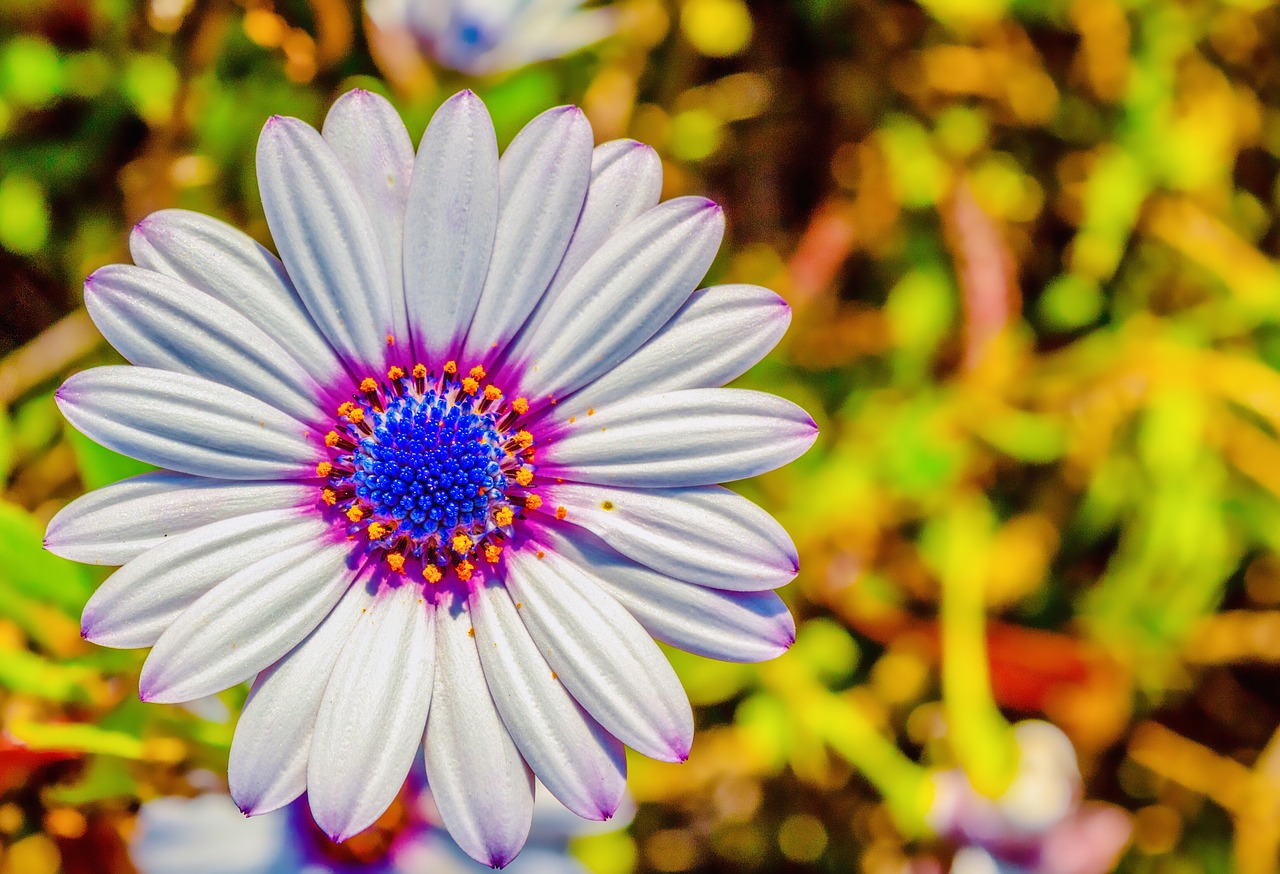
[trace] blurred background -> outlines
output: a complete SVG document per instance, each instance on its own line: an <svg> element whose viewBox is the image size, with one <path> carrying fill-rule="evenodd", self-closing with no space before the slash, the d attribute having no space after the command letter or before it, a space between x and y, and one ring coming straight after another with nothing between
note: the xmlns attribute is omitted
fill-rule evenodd
<svg viewBox="0 0 1280 874"><path fill-rule="evenodd" d="M416 141L438 103L463 86L483 95L504 145L525 121L557 102L582 105L600 141L628 135L655 146L665 162L665 196L700 192L724 205L730 230L709 281L766 284L791 302L795 323L777 351L739 382L801 402L822 427L815 449L788 468L736 487L780 517L801 548L801 576L782 592L797 616L798 642L786 656L761 666L728 665L671 652L695 706L698 736L686 765L631 760L636 813L629 829L574 839L571 850L594 872L794 871L936 874L1277 871L1280 844L1280 206L1280 7L1258 0L617 0L609 37L573 54L509 71L451 72L395 27L375 27L353 0L0 0L0 873L128 872L139 806L164 796L224 790L226 753L244 689L186 708L139 704L136 679L144 653L96 648L78 636L79 607L106 572L65 562L41 550L44 523L73 496L144 469L79 437L59 417L51 392L71 371L116 359L81 308L83 278L100 265L128 261L128 229L151 211L175 205L216 215L270 244L256 189L253 152L263 121L275 112L319 124L332 99L353 86L384 93L401 110ZM379 842L367 842L341 858L376 862Z"/></svg>

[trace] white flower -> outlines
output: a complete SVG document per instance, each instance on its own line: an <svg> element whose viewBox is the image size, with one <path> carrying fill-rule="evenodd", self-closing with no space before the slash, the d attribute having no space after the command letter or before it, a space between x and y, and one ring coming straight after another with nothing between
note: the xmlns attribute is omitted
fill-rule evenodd
<svg viewBox="0 0 1280 874"><path fill-rule="evenodd" d="M193 798L163 797L143 803L129 845L129 855L140 874L481 874L490 870L464 854L444 830L430 820L432 804L428 793L412 792L396 828L359 853L334 846L316 831L301 800L265 815L246 819L227 795L210 793ZM586 874L586 870L568 851L568 842L576 836L625 828L631 815L629 806L606 825L577 819L540 786L537 792L529 843L521 856L506 869L513 874Z"/></svg>
<svg viewBox="0 0 1280 874"><path fill-rule="evenodd" d="M365 9L373 25L383 31L408 31L425 52L445 66L470 75L484 75L508 71L538 61L564 56L610 35L617 27L616 11L609 8L582 9L585 0L366 0Z"/></svg>
<svg viewBox="0 0 1280 874"><path fill-rule="evenodd" d="M533 803L533 773L570 809L585 818L608 819L625 791L624 743L660 760L684 760L694 733L689 703L652 637L706 656L745 662L774 657L792 642L794 623L773 590L795 577L795 546L767 512L714 483L751 476L798 457L815 439L814 422L797 406L760 392L716 388L757 362L785 331L790 311L772 291L744 285L693 290L712 262L724 229L720 208L699 197L659 202L660 163L651 149L627 140L592 147L592 130L577 108L554 108L531 121L499 159L491 121L478 97L464 91L443 104L415 156L402 122L384 99L356 90L335 103L320 134L294 118L271 118L259 141L258 172L266 217L283 263L237 230L197 214L165 210L141 222L130 239L136 266L107 266L86 280L86 305L101 331L134 366L97 367L71 377L56 394L68 421L103 445L167 469L91 492L51 521L45 543L54 553L83 562L125 565L96 592L83 613L83 635L107 647L153 647L139 681L143 700L180 703L257 678L233 739L229 777L233 798L249 814L280 808L305 791L318 823L337 840L369 826L396 795L420 744L443 820L462 848L488 865L509 862L526 840Z"/></svg>

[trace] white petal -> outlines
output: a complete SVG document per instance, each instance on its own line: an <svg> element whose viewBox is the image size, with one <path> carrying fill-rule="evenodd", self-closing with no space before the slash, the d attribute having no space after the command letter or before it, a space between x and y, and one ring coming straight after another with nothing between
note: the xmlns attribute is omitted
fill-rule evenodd
<svg viewBox="0 0 1280 874"><path fill-rule="evenodd" d="M325 457L320 436L308 433L308 427L273 407L242 392L197 377L132 366L102 366L74 374L54 393L60 410L73 426L95 441L118 452L161 467L198 476L254 480L314 477L314 466Z"/></svg>
<svg viewBox="0 0 1280 874"><path fill-rule="evenodd" d="M504 42L483 58L484 64L493 72L512 69L542 60L562 57L607 37L617 29L619 18L617 9L604 8L585 10L577 14L547 21L545 26L537 28L514 27L512 39Z"/></svg>
<svg viewBox="0 0 1280 874"><path fill-rule="evenodd" d="M236 572L204 595L178 616L156 643L144 665L140 680L140 698L162 703L189 701L225 689L249 678L286 654L315 628L344 593L357 572L351 543L330 538L329 542L315 540L282 550Z"/></svg>
<svg viewBox="0 0 1280 874"><path fill-rule="evenodd" d="M528 837L534 806L533 775L519 753L493 703L480 661L469 614L464 601L440 606L436 612L436 673L424 743L428 783L449 835L476 861L492 867L503 867L520 851Z"/></svg>
<svg viewBox="0 0 1280 874"><path fill-rule="evenodd" d="M463 91L446 101L434 115L422 139L413 170L404 233L403 269L410 325L417 353L435 364L457 352L471 322L485 282L496 232L499 196L498 152L493 124L482 101L470 91Z"/></svg>
<svg viewBox="0 0 1280 874"><path fill-rule="evenodd" d="M307 309L334 348L356 369L378 366L387 356L387 337L396 330L385 269L371 219L343 166L321 135L299 119L276 116L267 121L257 145L257 171L264 211L278 251Z"/></svg>
<svg viewBox="0 0 1280 874"><path fill-rule="evenodd" d="M625 556L675 578L731 591L757 591L786 585L798 572L798 556L790 537L768 513L746 499L722 487L711 486L670 489L630 489L567 483L547 485L543 490L544 510L560 506L566 507L568 520L589 530Z"/></svg>
<svg viewBox="0 0 1280 874"><path fill-rule="evenodd" d="M747 478L784 465L807 451L818 432L812 418L795 404L764 392L720 388L684 390L616 403L565 425L551 435L539 457L539 474L577 481L636 487L668 487L705 485Z"/></svg>
<svg viewBox="0 0 1280 874"><path fill-rule="evenodd" d="M390 296L394 338L407 345L409 341L402 269L403 231L414 156L412 142L398 113L384 97L362 89L353 89L338 99L327 114L322 131L323 136L347 171L368 213L383 259Z"/></svg>
<svg viewBox="0 0 1280 874"><path fill-rule="evenodd" d="M500 203L497 229L489 271L467 338L463 357L468 361L492 361L496 351L510 341L543 295L559 267L581 212L591 174L592 133L588 121L576 106L551 108L534 119L517 135L500 159Z"/></svg>
<svg viewBox="0 0 1280 874"><path fill-rule="evenodd" d="M136 225L130 237L130 251L138 266L171 276L231 306L272 337L299 362L304 362L317 381L327 385L345 374L340 360L307 311L282 264L272 253L241 231L208 216L186 210L168 209L153 213Z"/></svg>
<svg viewBox="0 0 1280 874"><path fill-rule="evenodd" d="M550 550L534 552L545 545L531 539L509 557L506 582L512 597L523 604L519 615L546 659L574 698L611 734L644 755L667 761L685 761L693 738L692 710L677 676L653 640L626 610L595 584L587 569L581 568Z"/></svg>
<svg viewBox="0 0 1280 874"><path fill-rule="evenodd" d="M500 715L521 754L547 788L568 808L587 819L600 820L611 818L625 793L626 763L623 745L589 716L560 683L530 637L508 593L499 585L475 586L468 600L486 680Z"/></svg>
<svg viewBox="0 0 1280 874"><path fill-rule="evenodd" d="M85 494L59 511L49 523L43 545L53 553L69 560L102 565L122 565L161 543L206 524L262 510L313 505L318 493L314 485L291 482L240 482L196 477L160 470L131 477Z"/></svg>
<svg viewBox="0 0 1280 874"><path fill-rule="evenodd" d="M212 523L173 538L135 558L109 577L96 591L83 609L82 635L100 645L122 648L151 647L180 614L220 583L250 565L297 546L310 544L328 535L332 526L310 509L290 508L262 511Z"/></svg>
<svg viewBox="0 0 1280 874"><path fill-rule="evenodd" d="M537 327L560 293L582 266L617 229L658 203L662 184L662 163L653 148L632 140L615 140L597 147L593 150L590 187L570 243L551 284L505 354L514 361L524 360L530 356L529 339L537 333Z"/></svg>
<svg viewBox="0 0 1280 874"><path fill-rule="evenodd" d="M228 778L230 791L240 809L248 815L264 814L290 803L305 790L309 751L322 696L339 656L360 616L372 606L374 598L357 580L315 630L284 657L258 675L238 721L230 751Z"/></svg>
<svg viewBox="0 0 1280 874"><path fill-rule="evenodd" d="M520 387L530 397L563 396L605 373L655 334L688 298L709 267L723 235L724 221L721 208L703 198L685 197L663 202L618 231L589 259L565 287L529 339L530 359L520 363L527 369Z"/></svg>
<svg viewBox="0 0 1280 874"><path fill-rule="evenodd" d="M605 143L593 149L590 187L571 241L548 293L552 295L565 286L585 263L615 231L659 203L662 186L662 162L653 148L634 140L624 139Z"/></svg>
<svg viewBox="0 0 1280 874"><path fill-rule="evenodd" d="M590 409L646 395L686 389L719 387L737 377L761 359L781 339L791 321L791 310L784 300L768 289L747 285L723 285L697 291L656 335L615 367L547 410L561 421L582 416Z"/></svg>
<svg viewBox="0 0 1280 874"><path fill-rule="evenodd" d="M304 422L324 421L319 405L321 390L301 364L246 317L208 295L162 274L124 265L110 265L92 273L85 283L85 305L96 326L111 345L133 364L202 377L249 394Z"/></svg>
<svg viewBox="0 0 1280 874"><path fill-rule="evenodd" d="M401 788L421 742L428 715L434 675L434 621L417 583L404 582L379 593L373 605L361 616L342 651L323 696L312 741L307 776L309 801L316 822L335 841L342 841L372 824L389 806Z"/></svg>
<svg viewBox="0 0 1280 874"><path fill-rule="evenodd" d="M735 592L705 587L677 580L624 557L588 531L577 526L546 526L539 535L550 549L592 572L593 581L627 609L653 637L672 646L703 656L732 662L761 662L783 654L795 640L795 622L783 601L773 591Z"/></svg>

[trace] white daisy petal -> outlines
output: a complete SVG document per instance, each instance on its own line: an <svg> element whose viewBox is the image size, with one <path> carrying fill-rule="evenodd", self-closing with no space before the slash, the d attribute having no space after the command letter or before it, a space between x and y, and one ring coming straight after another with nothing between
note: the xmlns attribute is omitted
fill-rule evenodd
<svg viewBox="0 0 1280 874"><path fill-rule="evenodd" d="M249 513L209 524L170 539L136 557L109 577L95 592L83 609L82 635L100 645L122 648L152 646L178 617L198 599L238 571L291 548L312 543L328 535L332 527L309 509L289 508Z"/></svg>
<svg viewBox="0 0 1280 874"><path fill-rule="evenodd" d="M617 229L658 203L662 182L662 163L652 148L632 140L615 140L596 147L592 155L590 186L571 240L553 280L526 323L509 346L506 355L513 360L525 360L530 354L529 338L536 334L536 328L561 292L582 266Z"/></svg>
<svg viewBox="0 0 1280 874"><path fill-rule="evenodd" d="M275 810L296 799L306 788L307 763L315 722L327 683L357 620L375 601L365 585L355 582L321 624L283 658L258 675L237 724L230 751L227 777L231 794L245 815L257 815Z"/></svg>
<svg viewBox="0 0 1280 874"><path fill-rule="evenodd" d="M532 63L565 55L605 38L617 29L619 17L615 9L590 9L555 21L553 26L550 22L541 27L513 28L513 36L509 43L486 55L484 62L496 71L513 69Z"/></svg>
<svg viewBox="0 0 1280 874"><path fill-rule="evenodd" d="M617 808L625 792L626 764L623 745L583 710L554 675L528 633L509 594L499 585L478 585L468 598L478 647L488 686L503 721L526 762L552 794L577 815L594 820L609 819Z"/></svg>
<svg viewBox="0 0 1280 874"><path fill-rule="evenodd" d="M621 363L546 411L560 421L584 415L588 410L647 395L686 389L719 387L738 377L767 354L782 337L791 321L791 310L784 300L769 289L748 285L722 285L696 291L660 331Z"/></svg>
<svg viewBox="0 0 1280 874"><path fill-rule="evenodd" d="M484 865L505 867L525 843L529 833L534 803L534 779L496 710L480 662L470 616L464 601L440 605L436 612L436 677L424 742L428 780L441 817L451 836L469 855Z"/></svg>
<svg viewBox="0 0 1280 874"><path fill-rule="evenodd" d="M309 541L277 552L234 573L185 609L161 636L145 662L140 679L140 693L143 700L165 703L188 701L226 689L249 678L286 654L322 621L349 586L356 573L350 545L344 540L331 539L328 543L312 537Z"/></svg>
<svg viewBox="0 0 1280 874"><path fill-rule="evenodd" d="M677 676L655 643L630 614L593 582L593 575L550 550L540 551L541 542L530 541L508 559L506 582L512 597L524 604L519 614L532 637L570 693L607 731L642 754L665 761L685 761L692 743L693 721L690 705Z"/></svg>
<svg viewBox="0 0 1280 874"><path fill-rule="evenodd" d="M499 196L499 160L493 124L483 103L471 91L464 91L447 100L434 115L422 139L413 170L404 234L403 269L410 323L416 352L437 363L456 353L475 312L489 267L497 224Z"/></svg>
<svg viewBox="0 0 1280 874"><path fill-rule="evenodd" d="M266 218L282 260L310 314L330 342L349 365L381 365L386 354L387 336L393 336L396 328L382 255L368 213L343 165L319 133L299 119L276 116L267 122L259 140L257 154L258 180Z"/></svg>
<svg viewBox="0 0 1280 874"><path fill-rule="evenodd" d="M539 460L539 470L544 476L632 487L669 487L705 485L747 478L782 466L807 451L817 436L817 427L810 416L793 403L763 392L721 388L685 390L646 397L598 409L553 433Z"/></svg>
<svg viewBox="0 0 1280 874"><path fill-rule="evenodd" d="M544 487L544 510L563 505L569 521L590 530L623 555L677 579L731 591L754 591L776 588L789 582L798 573L798 559L793 541L771 516L743 497L717 486L664 489L627 489L565 482Z"/></svg>
<svg viewBox="0 0 1280 874"><path fill-rule="evenodd" d="M382 254L391 302L392 332L397 341L407 346L409 338L402 271L402 244L406 209L414 160L412 141L397 112L384 97L362 89L354 89L338 99L328 113L321 134L346 169L365 207Z"/></svg>
<svg viewBox="0 0 1280 874"><path fill-rule="evenodd" d="M142 474L105 486L76 499L57 513L48 526L43 546L55 554L74 561L103 565L121 565L153 547L206 524L262 510L305 506L315 502L318 493L314 485L288 482L240 482L196 477L163 471Z"/></svg>
<svg viewBox="0 0 1280 874"><path fill-rule="evenodd" d="M702 198L684 196L658 205L619 230L583 265L550 307L529 342L533 357L521 363L526 369L521 388L531 397L559 397L604 374L659 330L687 299L709 267L723 236L724 220L720 207Z"/></svg>
<svg viewBox="0 0 1280 874"><path fill-rule="evenodd" d="M323 695L311 744L307 778L310 807L317 824L335 841L342 841L370 825L385 811L400 790L422 739L431 699L435 656L433 610L425 604L418 585L404 583L380 592L373 605L362 614L341 653Z"/></svg>
<svg viewBox="0 0 1280 874"><path fill-rule="evenodd" d="M735 662L759 662L780 656L795 640L795 622L783 601L773 591L745 592L724 591L677 580L624 557L588 531L578 526L547 526L539 533L549 549L591 572L592 580L628 610L654 638L683 650L706 657Z"/></svg>
<svg viewBox="0 0 1280 874"><path fill-rule="evenodd" d="M590 188L568 249L553 282L550 294L566 285L586 262L616 230L658 204L662 186L662 162L654 149L635 140L623 139L605 143L593 149Z"/></svg>
<svg viewBox="0 0 1280 874"><path fill-rule="evenodd" d="M96 442L130 457L183 473L218 478L258 480L313 476L314 467L323 457L319 439L308 439L308 427L251 395L197 377L141 367L104 366L74 374L54 393L60 410L72 425Z"/></svg>
<svg viewBox="0 0 1280 874"><path fill-rule="evenodd" d="M85 305L96 326L111 345L133 364L202 377L255 396L301 421L315 421L321 414L317 403L322 393L307 371L267 334L240 313L211 297L163 274L123 265L110 265L95 272L85 281Z"/></svg>
<svg viewBox="0 0 1280 874"><path fill-rule="evenodd" d="M317 382L329 383L344 373L341 361L310 316L279 259L246 234L211 217L180 209L165 209L149 215L135 226L130 237L130 251L137 266L173 277L235 309L283 346L297 361L305 363Z"/></svg>
<svg viewBox="0 0 1280 874"><path fill-rule="evenodd" d="M579 108L570 106L547 110L529 123L516 137L499 160L501 196L493 255L487 276L464 347L466 361L485 361L513 338L547 288L560 265L581 213L591 174L592 133L589 124Z"/></svg>

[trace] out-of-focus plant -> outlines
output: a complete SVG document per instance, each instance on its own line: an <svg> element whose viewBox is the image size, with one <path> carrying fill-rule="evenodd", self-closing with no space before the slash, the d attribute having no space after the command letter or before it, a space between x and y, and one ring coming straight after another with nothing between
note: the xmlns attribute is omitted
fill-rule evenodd
<svg viewBox="0 0 1280 874"><path fill-rule="evenodd" d="M781 516L801 548L802 576L787 594L800 625L791 653L758 669L671 654L697 707L699 733L688 764L633 763L631 787L641 805L630 831L591 839L578 850L597 871L775 870L937 871L990 852L931 818L946 773L982 797L1004 797L1024 760L1011 725L1041 717L1063 729L1079 759L1081 799L1106 803L1134 835L1120 870L1272 872L1280 855L1277 665L1280 660L1280 273L1276 262L1280 180L1280 8L1264 0L1166 3L1125 0L618 0L619 33L589 52L476 83L451 73L399 75L374 63L356 4L330 0L148 0L139 4L0 0L0 265L7 278L0 332L0 461L7 512L0 514L0 713L0 835L11 870L46 872L120 840L133 799L194 790L226 741L224 724L127 701L135 660L79 644L75 607L95 581L37 551L40 524L82 487L127 474L58 425L49 391L66 372L106 355L77 306L79 281L97 265L123 259L128 224L156 208L181 205L226 217L264 239L250 157L262 116L281 111L313 122L338 90L356 84L389 94L418 136L438 101L462 84L481 90L504 140L539 110L566 99L581 103L601 139L629 135L656 145L664 160L666 196L698 191L725 203L732 242L711 278L782 288L796 313L785 347L741 380L823 411L819 446L790 469L745 487Z"/></svg>

